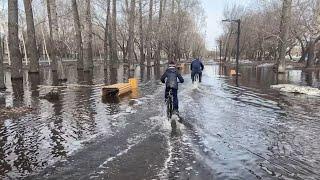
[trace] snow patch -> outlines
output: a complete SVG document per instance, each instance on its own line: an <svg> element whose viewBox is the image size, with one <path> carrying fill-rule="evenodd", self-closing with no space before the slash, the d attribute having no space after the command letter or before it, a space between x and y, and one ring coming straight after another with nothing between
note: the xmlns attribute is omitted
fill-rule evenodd
<svg viewBox="0 0 320 180"><path fill-rule="evenodd" d="M276 64L272 63L263 63L265 64L261 64L256 67L272 67Z"/></svg>
<svg viewBox="0 0 320 180"><path fill-rule="evenodd" d="M279 90L281 92L293 93L304 94L312 96L320 96L320 89L306 86L301 86L289 84L281 84L277 85L272 85L271 88L274 89Z"/></svg>

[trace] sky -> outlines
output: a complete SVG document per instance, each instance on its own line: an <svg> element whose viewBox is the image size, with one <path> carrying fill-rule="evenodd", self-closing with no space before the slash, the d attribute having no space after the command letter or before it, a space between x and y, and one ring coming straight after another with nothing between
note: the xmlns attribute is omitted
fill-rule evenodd
<svg viewBox="0 0 320 180"><path fill-rule="evenodd" d="M203 8L204 8L206 17L206 25L207 23L206 32L206 43L208 50L212 50L217 46L216 41L216 40L222 32L222 26L221 21L223 17L223 11L225 7L225 6L233 4L241 4L245 6L249 4L252 0L201 0Z"/></svg>

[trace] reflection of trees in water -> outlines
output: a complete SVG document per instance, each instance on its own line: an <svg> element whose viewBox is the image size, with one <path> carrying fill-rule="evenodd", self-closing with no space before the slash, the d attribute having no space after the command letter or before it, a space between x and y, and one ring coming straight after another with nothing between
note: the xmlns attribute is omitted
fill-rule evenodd
<svg viewBox="0 0 320 180"><path fill-rule="evenodd" d="M83 70L77 70L78 79L76 80L78 80L78 84L82 84L84 80L84 74Z"/></svg>
<svg viewBox="0 0 320 180"><path fill-rule="evenodd" d="M223 64L219 64L219 75L227 76L227 67Z"/></svg>
<svg viewBox="0 0 320 180"><path fill-rule="evenodd" d="M313 86L313 72L311 71L303 71L303 75L304 77L303 82L305 82L307 86Z"/></svg>
<svg viewBox="0 0 320 180"><path fill-rule="evenodd" d="M118 82L118 69L111 66L109 66L105 68L104 71L104 81L107 85L114 84Z"/></svg>
<svg viewBox="0 0 320 180"><path fill-rule="evenodd" d="M95 129L96 125L94 117L95 113L96 115L96 110L94 104L93 106L95 97L92 96L94 96L93 87L88 87L84 88L79 88L75 93L76 99L73 100L76 105L74 113L76 127L77 129L75 130L77 135L79 139L83 138L84 134L94 134L96 133ZM92 84L93 82L93 74L88 72L85 72L83 77L85 84ZM72 109L69 110L72 111Z"/></svg>
<svg viewBox="0 0 320 180"><path fill-rule="evenodd" d="M5 175L8 172L12 170L12 168L10 164L10 160L7 160L7 155L6 153L7 149L6 145L8 142L8 135L7 127L5 125L3 120L0 120L0 177Z"/></svg>
<svg viewBox="0 0 320 180"><path fill-rule="evenodd" d="M66 73L67 83L74 84L78 82L78 77L80 70L77 70L77 66L76 65L68 64L66 70L65 68Z"/></svg>
<svg viewBox="0 0 320 180"><path fill-rule="evenodd" d="M27 172L29 173L39 166L41 166L38 157L39 145L37 142L39 138L40 133L35 124L29 124L30 128L26 128L25 124L17 123L16 124L16 130L14 138L16 142L14 148L14 152L17 157L13 162L14 166L16 167L19 172L24 174Z"/></svg>
<svg viewBox="0 0 320 180"><path fill-rule="evenodd" d="M36 98L39 97L38 85L40 85L40 75L35 73L31 73L30 75L29 73L28 79L29 83L30 87L29 85L29 89L31 92L31 96Z"/></svg>
<svg viewBox="0 0 320 180"><path fill-rule="evenodd" d="M50 126L51 136L52 143L51 141L52 149L51 153L52 153L54 157L61 157L59 156L65 157L67 152L66 151L64 145L65 140L63 137L64 132L63 127L62 107L62 103L61 100L63 97L61 97L53 104L53 108L54 114L51 118L52 122L53 120L53 125L51 128ZM59 93L61 96L62 96L61 89Z"/></svg>
<svg viewBox="0 0 320 180"><path fill-rule="evenodd" d="M151 72L152 74L152 69L151 68L153 67L147 66L147 80L151 80L151 74L152 76Z"/></svg>

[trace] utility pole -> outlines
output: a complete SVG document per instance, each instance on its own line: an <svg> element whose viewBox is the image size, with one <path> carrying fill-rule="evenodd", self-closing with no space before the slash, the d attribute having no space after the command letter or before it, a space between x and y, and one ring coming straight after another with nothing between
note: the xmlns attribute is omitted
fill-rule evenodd
<svg viewBox="0 0 320 180"><path fill-rule="evenodd" d="M227 20L222 20L222 22L228 22L233 23L231 22L236 22L238 26L237 37L237 48L236 63L236 85L239 86L238 84L239 70L239 66L240 50L240 42L241 26L241 20L239 19L235 20L225 19Z"/></svg>
<svg viewBox="0 0 320 180"><path fill-rule="evenodd" d="M220 64L222 61L222 40L219 40L219 44L220 48L219 46L220 54Z"/></svg>
<svg viewBox="0 0 320 180"><path fill-rule="evenodd" d="M239 68L239 64L240 50L240 35L241 31L240 33L241 29L240 31L241 24L241 20L239 19L235 21L238 23L237 41L237 49L236 64L236 83L238 87Z"/></svg>

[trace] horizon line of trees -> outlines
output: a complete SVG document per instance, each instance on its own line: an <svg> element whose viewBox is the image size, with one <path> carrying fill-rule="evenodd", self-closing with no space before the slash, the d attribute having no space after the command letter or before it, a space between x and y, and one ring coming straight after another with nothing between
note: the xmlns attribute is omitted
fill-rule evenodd
<svg viewBox="0 0 320 180"><path fill-rule="evenodd" d="M224 11L224 18L229 19L241 19L242 22L241 27L240 47L241 57L242 58L258 61L267 60L274 60L280 66L285 62L285 56L293 60L293 53L298 50L301 55L298 61L306 64L306 67L311 68L320 63L320 0L274 0L266 1L258 0L249 8L237 5L226 7ZM216 40L223 43L223 52L224 60L229 60L236 55L236 35L237 29L235 24L224 24L224 33ZM283 71L282 67L279 67L279 71Z"/></svg>
<svg viewBox="0 0 320 180"><path fill-rule="evenodd" d="M5 33L0 36L1 43L0 68L0 89L3 83L3 69L4 49L6 49L11 70L11 79L21 79L23 75L23 58L27 65L29 73L39 73L39 60L44 59L48 61L53 72L58 72L59 79L65 79L62 58L76 58L78 70L88 72L93 70L94 59L98 57L104 64L105 70L118 67L119 63L124 63L124 77L128 78L134 76L131 72L135 64L149 67L155 65L155 73L159 71L161 58L177 61L203 55L205 51L205 42L202 28L204 21L203 11L200 0L72 0L68 1L58 0L7 0L7 9L2 9L0 15L3 20L8 19L0 22L0 32Z"/></svg>

